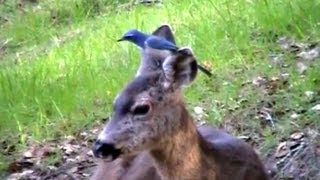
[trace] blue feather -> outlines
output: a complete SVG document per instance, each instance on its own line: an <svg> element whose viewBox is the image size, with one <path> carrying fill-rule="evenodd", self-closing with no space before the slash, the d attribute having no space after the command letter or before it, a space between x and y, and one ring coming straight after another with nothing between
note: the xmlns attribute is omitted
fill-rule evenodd
<svg viewBox="0 0 320 180"><path fill-rule="evenodd" d="M153 36L149 36L145 42L146 45L154 49L165 50L167 50L175 52L178 50L178 47L169 41L168 41L165 39L159 37Z"/></svg>

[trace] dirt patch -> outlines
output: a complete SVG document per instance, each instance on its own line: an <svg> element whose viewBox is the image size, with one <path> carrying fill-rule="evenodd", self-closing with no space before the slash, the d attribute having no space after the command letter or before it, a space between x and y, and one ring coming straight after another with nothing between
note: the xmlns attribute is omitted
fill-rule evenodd
<svg viewBox="0 0 320 180"><path fill-rule="evenodd" d="M96 165L95 159L91 150L92 145L98 134L103 128L104 124L100 123L96 123L92 129L80 133L76 136L71 136L63 137L60 139L39 143L35 142L30 142L26 151L22 153L20 158L10 163L8 170L8 180L23 179L33 180L44 179L48 180L51 179L59 179L63 180L68 179L89 179L93 172L93 170Z"/></svg>
<svg viewBox="0 0 320 180"><path fill-rule="evenodd" d="M317 133L319 132L309 131L306 130L308 134L306 137L296 138L296 140L293 133L288 140L281 142L275 149L271 150L266 159L267 164L272 176L272 178L276 180L281 179L304 180L316 180L320 179L320 146L319 141L320 137L318 133L314 140L311 133Z"/></svg>

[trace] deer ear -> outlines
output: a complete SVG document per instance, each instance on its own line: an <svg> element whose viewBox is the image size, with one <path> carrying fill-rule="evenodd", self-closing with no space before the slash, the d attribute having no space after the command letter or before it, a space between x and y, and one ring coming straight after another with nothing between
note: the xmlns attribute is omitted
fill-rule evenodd
<svg viewBox="0 0 320 180"><path fill-rule="evenodd" d="M160 26L152 33L152 34L156 36L162 37L175 44L176 44L172 30L171 26L168 24L164 24Z"/></svg>
<svg viewBox="0 0 320 180"><path fill-rule="evenodd" d="M142 49L141 52L141 60L139 68L137 72L136 76L147 73L157 71L161 69L161 65L164 60L166 57L165 53L163 56L155 55L152 53L146 52L146 51ZM169 41L170 41L175 44L175 41L171 26L167 24L164 24L160 26L151 34L167 39Z"/></svg>
<svg viewBox="0 0 320 180"><path fill-rule="evenodd" d="M167 57L164 61L162 65L163 75L163 85L166 89L171 88L177 89L183 87L181 86L189 85L195 78L197 74L197 63L196 58L195 58L191 48L185 47L179 49L176 53L172 55Z"/></svg>

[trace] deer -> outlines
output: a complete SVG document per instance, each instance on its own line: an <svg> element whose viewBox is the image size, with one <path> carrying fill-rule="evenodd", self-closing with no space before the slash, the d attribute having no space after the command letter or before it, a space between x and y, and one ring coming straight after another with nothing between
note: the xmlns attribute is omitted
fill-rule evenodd
<svg viewBox="0 0 320 180"><path fill-rule="evenodd" d="M166 57L158 70L141 73L133 78L116 97L113 104L113 111L111 117L93 145L93 155L101 160L94 174L90 179L94 180L217 180L268 180L269 176L263 164L255 150L245 142L223 131L207 125L197 126L187 109L183 96L183 89L193 82L197 74L197 61L191 48L185 47L179 49L176 53Z"/></svg>

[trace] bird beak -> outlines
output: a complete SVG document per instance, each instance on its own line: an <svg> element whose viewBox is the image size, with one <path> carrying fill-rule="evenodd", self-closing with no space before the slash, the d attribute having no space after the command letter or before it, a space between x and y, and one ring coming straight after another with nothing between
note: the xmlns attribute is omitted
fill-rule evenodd
<svg viewBox="0 0 320 180"><path fill-rule="evenodd" d="M124 38L121 38L116 41L118 42L124 41Z"/></svg>

